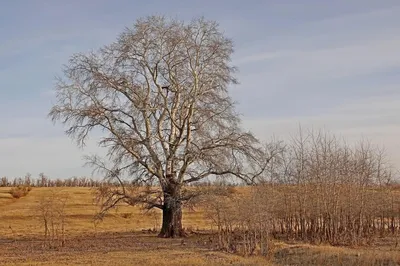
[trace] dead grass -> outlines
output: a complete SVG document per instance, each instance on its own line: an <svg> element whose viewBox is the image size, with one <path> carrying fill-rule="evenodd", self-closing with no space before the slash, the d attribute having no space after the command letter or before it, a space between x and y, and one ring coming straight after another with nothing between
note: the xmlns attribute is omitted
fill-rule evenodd
<svg viewBox="0 0 400 266"><path fill-rule="evenodd" d="M146 235L135 233L105 233L96 237L87 235L73 238L67 243L65 247L59 250L55 250L43 249L39 241L31 241L21 240L16 242L0 243L0 265L80 265L84 264L88 265L106 265L112 263L112 265L267 265L271 264L265 258L259 257L244 258L239 256L210 250L210 246L203 245L203 241L199 241L199 237L193 237L185 239L185 244L179 239L160 239L153 235Z"/></svg>
<svg viewBox="0 0 400 266"><path fill-rule="evenodd" d="M307 244L297 244L291 245L280 243L276 248L274 256L274 261L279 264L290 265L361 265L365 266L374 265L400 265L400 250L381 248L351 248L327 246L315 246Z"/></svg>
<svg viewBox="0 0 400 266"><path fill-rule="evenodd" d="M94 225L93 216L98 209L93 203L93 196L89 188L35 188L27 196L17 199L12 198L9 192L10 188L0 188L0 265L141 265L400 265L400 248L387 248L383 244L368 248L353 248L322 246L315 246L298 243L289 244L281 242L276 242L274 252L271 256L269 261L261 257L252 257L246 258L214 250L214 246L199 236L193 236L185 240L183 246L180 239L159 239L153 234L144 234L139 232L143 229L151 229L161 222L161 217L153 214L143 215L142 211L136 207L123 206L109 214L102 223ZM50 195L53 189L67 193L69 197L66 207L67 220L66 231L67 237L66 246L57 250L45 249L41 240L43 229L37 211L37 206L44 194ZM183 223L184 227L202 230L207 230L213 228L204 218L204 213L200 207L196 212L185 210ZM239 188L239 193L246 193L246 188Z"/></svg>
<svg viewBox="0 0 400 266"><path fill-rule="evenodd" d="M140 207L122 206L108 214L103 222L95 224L93 218L98 208L94 203L91 189L87 188L35 188L25 197L18 199L13 199L8 193L11 188L0 188L0 235L4 237L13 237L22 238L40 236L42 232L40 221L37 216L37 206L44 195L50 195L52 190L61 191L68 193L69 197L65 210L67 223L66 230L67 235L72 236L80 235L81 233L126 232L139 231L143 229L152 229L160 226L161 221L160 215L155 215L150 213L144 214ZM204 214L200 209L196 211L184 210L184 215L183 226L187 228L200 229L211 229L211 225L204 220Z"/></svg>

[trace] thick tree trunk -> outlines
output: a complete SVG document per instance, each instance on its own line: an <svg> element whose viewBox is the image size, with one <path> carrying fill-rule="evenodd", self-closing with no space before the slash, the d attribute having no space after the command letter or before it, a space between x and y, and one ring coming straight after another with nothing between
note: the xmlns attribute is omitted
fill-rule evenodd
<svg viewBox="0 0 400 266"><path fill-rule="evenodd" d="M161 232L159 233L159 237L167 238L182 237L184 236L182 225L182 204L180 200L180 191L179 187L171 184L168 189L164 190L163 218Z"/></svg>

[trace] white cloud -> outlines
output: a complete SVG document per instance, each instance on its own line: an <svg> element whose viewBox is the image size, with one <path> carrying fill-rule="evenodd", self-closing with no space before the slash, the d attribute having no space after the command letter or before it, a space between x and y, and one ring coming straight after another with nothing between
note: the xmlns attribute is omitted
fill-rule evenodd
<svg viewBox="0 0 400 266"><path fill-rule="evenodd" d="M359 76L371 74L393 68L400 67L400 40L399 35L389 35L384 38L375 40L365 41L360 41L356 44L342 46L330 48L321 47L307 50L278 50L246 56L237 59L234 63L244 67L245 71L240 74L242 85L247 86L254 84L260 84L260 86L253 86L256 91L252 92L262 95L276 91L287 91L292 90L294 94L307 93L314 91L324 91L333 82L349 78L355 79ZM251 63L259 63L253 69L246 71L247 65L243 64ZM361 90L355 86L352 90ZM301 92L296 92L296 90L301 90Z"/></svg>

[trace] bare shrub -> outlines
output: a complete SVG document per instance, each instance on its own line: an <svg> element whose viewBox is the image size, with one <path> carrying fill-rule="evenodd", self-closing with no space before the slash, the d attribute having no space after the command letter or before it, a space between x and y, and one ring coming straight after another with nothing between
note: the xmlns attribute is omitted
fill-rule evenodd
<svg viewBox="0 0 400 266"><path fill-rule="evenodd" d="M232 253L239 254L245 256L258 254L264 256L268 254L269 244L269 231L270 219L268 207L264 202L267 198L260 191L257 187L252 187L250 194L244 194L236 193L223 196L217 195L209 199L206 214L206 218L210 219L217 227L218 237L218 247L223 250Z"/></svg>
<svg viewBox="0 0 400 266"><path fill-rule="evenodd" d="M30 186L26 186L20 185L16 187L10 189L9 193L10 193L12 197L18 199L25 196L30 192L32 188Z"/></svg>
<svg viewBox="0 0 400 266"><path fill-rule="evenodd" d="M397 244L400 231L400 201L396 187L391 183L392 169L385 155L385 151L364 140L351 146L335 136L322 131L316 132L309 131L306 135L303 131L276 154L268 169L263 174L264 182L251 188L251 194L244 193L216 199L209 198L207 216L217 227L219 247L224 250L246 255L255 253L259 247L262 254L271 249L267 246L269 233L274 238L290 241L295 240L305 241L313 244L328 243L332 245L372 245L382 237L392 237ZM266 243L265 247L261 248L261 243Z"/></svg>
<svg viewBox="0 0 400 266"><path fill-rule="evenodd" d="M277 237L282 237L288 240L293 239L319 243L323 242L335 245L352 245L373 244L375 236L383 236L387 234L395 234L399 229L400 221L399 212L400 202L396 200L394 190L388 185L392 175L390 165L386 159L384 150L374 146L366 141L362 141L355 145L350 145L331 134L320 131L306 134L302 132L288 145L283 157L279 178L280 185L271 185L272 190L268 192L269 197L277 200L273 206L273 234Z"/></svg>
<svg viewBox="0 0 400 266"><path fill-rule="evenodd" d="M37 207L40 214L40 217L44 231L44 236L45 246L48 246L50 248L62 247L65 245L66 235L66 205L69 198L68 194L58 191L52 190L50 195L46 195L41 198Z"/></svg>

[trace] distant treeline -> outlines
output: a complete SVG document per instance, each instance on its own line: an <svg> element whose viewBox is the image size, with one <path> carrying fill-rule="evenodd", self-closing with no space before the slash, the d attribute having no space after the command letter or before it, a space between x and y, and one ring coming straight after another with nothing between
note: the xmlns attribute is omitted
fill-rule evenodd
<svg viewBox="0 0 400 266"><path fill-rule="evenodd" d="M12 178L4 177L0 178L0 187L15 187L20 186L41 187L98 187L105 182L100 180L96 180L92 178L84 177L73 177L65 179L53 179L48 177L41 173L38 178L34 178L28 173L24 178L20 177Z"/></svg>
<svg viewBox="0 0 400 266"><path fill-rule="evenodd" d="M118 186L120 183L116 181L114 182L97 179L86 177L74 177L63 179L58 178L56 179L47 177L45 174L41 173L37 178L32 177L32 175L28 174L24 177L18 177L12 178L4 177L0 178L0 187L15 187L19 186L38 187L99 187L106 184ZM207 180L190 184L192 186L212 186L219 185L236 186L240 186L243 184L231 182L218 180L219 181L211 181ZM141 184L135 183L128 181L122 181L125 186L141 186ZM158 185L155 182L154 185Z"/></svg>

